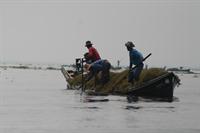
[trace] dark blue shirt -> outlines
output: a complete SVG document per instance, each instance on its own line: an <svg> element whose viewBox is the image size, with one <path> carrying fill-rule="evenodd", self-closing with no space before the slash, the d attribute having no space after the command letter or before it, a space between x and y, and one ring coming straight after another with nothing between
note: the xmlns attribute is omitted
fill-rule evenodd
<svg viewBox="0 0 200 133"><path fill-rule="evenodd" d="M129 51L130 61L131 66L132 64L137 65L141 63L143 59L143 55L138 51L135 49L131 49L133 50Z"/></svg>
<svg viewBox="0 0 200 133"><path fill-rule="evenodd" d="M100 59L96 61L91 64L90 71L87 78L86 77L86 81L90 80L94 75L101 71L103 71L104 67L105 60Z"/></svg>
<svg viewBox="0 0 200 133"><path fill-rule="evenodd" d="M103 70L103 66L105 62L105 60L102 60L100 59L96 61L91 64L92 69L95 71L102 71Z"/></svg>

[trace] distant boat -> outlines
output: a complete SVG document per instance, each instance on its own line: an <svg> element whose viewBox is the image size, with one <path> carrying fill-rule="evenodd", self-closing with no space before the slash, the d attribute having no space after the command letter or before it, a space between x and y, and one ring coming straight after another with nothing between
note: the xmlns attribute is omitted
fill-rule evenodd
<svg viewBox="0 0 200 133"><path fill-rule="evenodd" d="M170 68L166 70L168 71L182 74L193 74L195 72L193 72L189 69L185 69L182 67L178 68Z"/></svg>

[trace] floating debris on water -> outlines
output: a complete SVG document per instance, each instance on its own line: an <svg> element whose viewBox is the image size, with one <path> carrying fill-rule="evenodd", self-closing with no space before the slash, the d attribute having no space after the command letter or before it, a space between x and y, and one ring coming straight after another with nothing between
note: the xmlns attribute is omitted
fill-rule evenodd
<svg viewBox="0 0 200 133"><path fill-rule="evenodd" d="M92 107L74 107L72 108L85 109L99 109L101 108L94 106L90 106Z"/></svg>
<svg viewBox="0 0 200 133"><path fill-rule="evenodd" d="M199 76L196 74L193 75L194 78L198 78Z"/></svg>
<svg viewBox="0 0 200 133"><path fill-rule="evenodd" d="M132 110L137 110L142 108L144 107L138 106L126 106L126 108L124 109L130 110L134 109Z"/></svg>

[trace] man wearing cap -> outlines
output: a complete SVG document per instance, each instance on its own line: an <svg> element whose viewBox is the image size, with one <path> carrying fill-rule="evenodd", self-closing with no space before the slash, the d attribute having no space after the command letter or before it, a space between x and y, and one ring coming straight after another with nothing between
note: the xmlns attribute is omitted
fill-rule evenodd
<svg viewBox="0 0 200 133"><path fill-rule="evenodd" d="M97 50L91 45L94 45L90 42L92 41L86 41L86 45L84 45L88 48L88 52L89 50L87 57L88 55L88 58L92 61L90 62L94 62L100 59L101 59L99 54Z"/></svg>
<svg viewBox="0 0 200 133"><path fill-rule="evenodd" d="M143 60L143 56L140 52L133 48L134 47L136 46L131 42L130 41L125 44L125 45L127 49L129 52L130 63L129 67L129 71L128 82L133 83L134 78L135 80L139 80L139 76L142 70L144 65L142 61ZM138 66L133 70L132 69L132 65L133 65L133 64Z"/></svg>
<svg viewBox="0 0 200 133"><path fill-rule="evenodd" d="M107 83L110 79L110 73L109 71L111 67L111 64L106 60L104 60L100 59L96 61L91 64L87 64L86 62L85 66L86 70L90 72L89 73L87 77L86 76L86 81L90 81L88 80L92 79L92 77L96 75L100 72L101 72L101 76L100 80L102 84L103 84Z"/></svg>

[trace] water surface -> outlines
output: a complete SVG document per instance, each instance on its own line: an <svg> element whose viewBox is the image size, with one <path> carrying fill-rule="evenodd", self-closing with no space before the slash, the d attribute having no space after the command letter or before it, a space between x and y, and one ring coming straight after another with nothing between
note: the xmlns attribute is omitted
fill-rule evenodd
<svg viewBox="0 0 200 133"><path fill-rule="evenodd" d="M65 132L74 133L87 133L91 132L100 133L104 132L113 133L128 133L132 132L137 133L167 133L171 132L176 133L200 133L200 114L199 116L200 108L200 78L193 78L193 75L180 75L182 85L174 90L174 95L179 99L172 103L164 102L154 102L140 101L136 103L128 103L125 97L116 96L98 97L99 98L108 98L110 102L86 102L85 99L89 97L84 95L80 95L80 91L66 90L66 83L60 71L48 70L28 70L10 69L4 70L0 69L0 132L5 133L67 133Z"/></svg>

